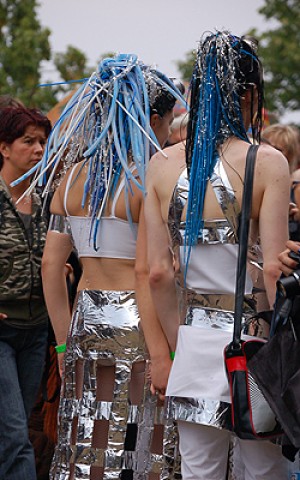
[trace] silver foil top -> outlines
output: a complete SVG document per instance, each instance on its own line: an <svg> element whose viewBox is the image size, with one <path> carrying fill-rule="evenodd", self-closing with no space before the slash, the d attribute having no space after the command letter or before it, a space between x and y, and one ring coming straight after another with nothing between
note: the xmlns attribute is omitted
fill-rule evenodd
<svg viewBox="0 0 300 480"><path fill-rule="evenodd" d="M222 243L236 244L238 240L238 220L240 209L222 162L218 159L210 180L212 187L225 218L223 219L205 220L203 229L201 233L198 237L198 243ZM185 169L179 178L174 190L170 203L168 223L172 241L173 248L184 245L184 238L185 222L183 219L183 211L187 203L189 188L189 181L187 177L187 170Z"/></svg>
<svg viewBox="0 0 300 480"><path fill-rule="evenodd" d="M51 214L49 224L48 230L51 231L55 231L59 233L62 233L72 235L71 227L67 217L63 215Z"/></svg>

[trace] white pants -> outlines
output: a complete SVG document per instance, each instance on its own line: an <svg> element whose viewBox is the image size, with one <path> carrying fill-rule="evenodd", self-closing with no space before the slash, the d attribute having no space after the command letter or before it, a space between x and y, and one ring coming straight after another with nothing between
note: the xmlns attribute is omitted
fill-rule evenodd
<svg viewBox="0 0 300 480"><path fill-rule="evenodd" d="M179 447L182 459L182 472L183 480L225 480L226 478L229 446L231 435L227 430L221 430L214 427L205 426L188 422L178 421L179 437ZM267 441L242 440L238 439L235 454L240 471L244 471L244 476L236 480L286 480L288 477L288 463L281 453L281 447L273 444Z"/></svg>

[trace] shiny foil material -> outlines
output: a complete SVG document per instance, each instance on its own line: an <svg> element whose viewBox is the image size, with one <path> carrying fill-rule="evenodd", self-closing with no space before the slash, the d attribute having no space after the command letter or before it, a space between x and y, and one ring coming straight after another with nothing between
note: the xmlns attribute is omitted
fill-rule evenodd
<svg viewBox="0 0 300 480"><path fill-rule="evenodd" d="M176 424L172 418L166 418L166 412L164 403L157 401L157 398L150 393L150 385L148 382L144 391L144 408L142 420L140 425L137 443L137 465L136 469L138 473L134 475L134 479L142 480L148 477L147 472L160 475L160 480L168 480L166 479L181 480L180 456L179 451L178 433ZM163 454L158 453L154 453L160 446L156 444L153 447L153 452L149 447L152 443L153 439L154 425L163 428L163 441L162 450Z"/></svg>
<svg viewBox="0 0 300 480"><path fill-rule="evenodd" d="M181 319L183 324L200 328L220 329L226 331L233 331L234 315L233 317L235 299L234 295L202 294L197 293L190 289L185 288L183 275L180 271L176 274L177 280L177 287ZM238 243L238 226L239 206L222 163L218 158L210 182L218 202L225 218L209 221L205 220L203 230L198 238L198 244L234 244ZM219 428L230 428L230 404L216 400L201 398L168 397L167 416L173 419L213 426ZM170 203L168 224L172 241L172 246L175 254L179 259L179 247L184 245L185 222L183 218L184 209L187 203L189 188L189 183L186 169L181 175L176 186ZM244 322L246 326L248 318L253 316L255 309L255 301L251 295L246 295L244 305Z"/></svg>
<svg viewBox="0 0 300 480"><path fill-rule="evenodd" d="M229 181L225 170L220 159L218 159L211 177L210 181L218 202L226 218L205 220L203 229L201 234L198 238L198 243L222 243L237 244L238 217L240 209ZM184 245L184 237L185 221L182 219L184 207L186 206L189 189L189 183L186 168L182 173L174 190L170 205L168 224L172 240L173 248Z"/></svg>
<svg viewBox="0 0 300 480"><path fill-rule="evenodd" d="M187 397L169 397L167 407L167 415L178 420L212 426L220 428L230 428L230 419L231 415L230 410L230 404L225 402L221 402L214 400L189 398Z"/></svg>
<svg viewBox="0 0 300 480"><path fill-rule="evenodd" d="M184 324L195 327L201 328L227 331L232 333L234 321L234 295L203 295L178 287L182 292L180 298L184 300L184 305L179 306L185 311ZM231 428L231 420L230 404L216 400L201 398L173 397L169 397L167 404L167 417L177 421L179 420L213 426L219 428ZM244 306L247 313L244 313L244 333L249 321L254 314L246 300Z"/></svg>
<svg viewBox="0 0 300 480"><path fill-rule="evenodd" d="M51 231L55 231L59 233L63 233L65 234L72 235L70 224L68 219L65 215L51 214L49 224L48 230Z"/></svg>
<svg viewBox="0 0 300 480"><path fill-rule="evenodd" d="M84 290L79 292L67 344L67 351L65 355L65 370L59 410L58 442L55 452L50 475L50 480L109 479L119 479L122 472L136 480L147 480L150 473L158 473L161 479L180 478L178 472L176 431L172 419L165 424L162 405L158 405L157 397L150 394L148 377L144 367L140 369L142 377L141 400L134 405L130 392L134 387L130 382L135 366L146 366L148 361L143 334L140 329L138 311L134 293L130 290L125 292ZM112 374L113 393L110 398L101 392L101 372L108 368ZM159 427L164 432L158 449L152 451L152 444L154 429ZM102 430L99 438L99 424L106 425L106 429Z"/></svg>

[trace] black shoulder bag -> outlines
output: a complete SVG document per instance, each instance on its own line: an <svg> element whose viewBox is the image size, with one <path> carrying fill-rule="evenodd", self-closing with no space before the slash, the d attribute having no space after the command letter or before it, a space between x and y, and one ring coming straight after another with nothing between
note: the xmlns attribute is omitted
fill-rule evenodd
<svg viewBox="0 0 300 480"><path fill-rule="evenodd" d="M282 431L275 415L254 380L248 369L248 362L265 344L264 340L255 339L247 341L241 340L242 320L247 261L248 237L252 201L253 181L254 170L258 145L251 145L247 153L244 184L244 188L239 229L239 244L235 300L234 325L233 340L224 350L225 365L230 386L232 422L232 427L237 436L243 439L264 439L280 435Z"/></svg>
<svg viewBox="0 0 300 480"><path fill-rule="evenodd" d="M289 277L283 278L277 282L277 298L272 323L271 338L258 353L249 362L250 371L279 420L289 441L296 449L300 449L300 312L299 277L300 269ZM286 289L286 293L283 293L282 285L285 282L290 284L293 280L297 287L297 294Z"/></svg>

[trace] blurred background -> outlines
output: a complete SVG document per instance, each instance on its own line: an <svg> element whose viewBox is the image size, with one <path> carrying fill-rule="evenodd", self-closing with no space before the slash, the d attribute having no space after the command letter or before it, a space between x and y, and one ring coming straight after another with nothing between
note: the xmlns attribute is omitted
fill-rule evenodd
<svg viewBox="0 0 300 480"><path fill-rule="evenodd" d="M146 63L153 64L166 74L188 82L190 77L197 43L204 32L226 29L237 35L249 34L256 37L259 42L259 54L263 61L266 80L266 124L275 122L300 124L300 0L212 0L208 1L198 0L112 0L106 2L99 0L0 0L0 95L8 94L18 98L28 106L36 106L47 112L54 110L50 115L54 121L69 93L78 85L77 80L87 77L96 67L101 58L122 52L134 52Z"/></svg>

